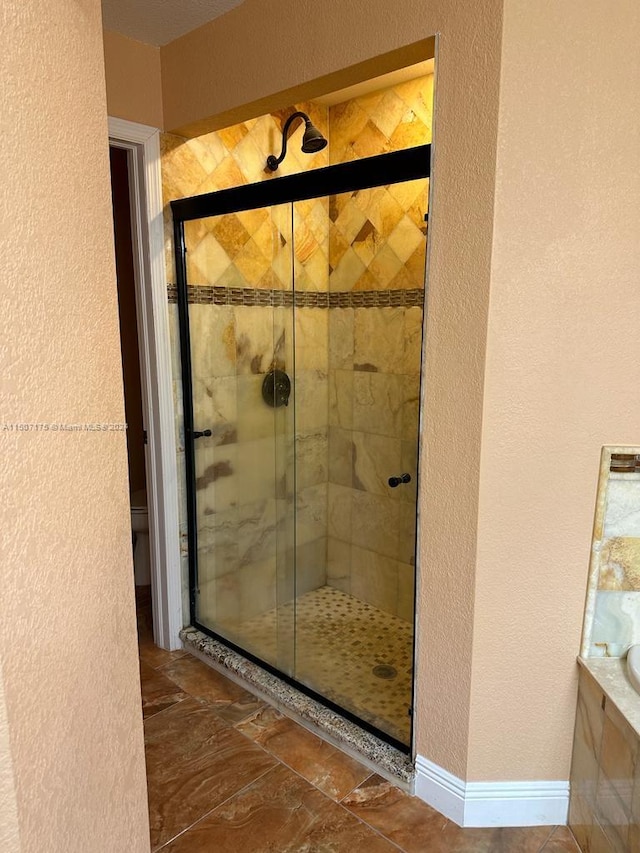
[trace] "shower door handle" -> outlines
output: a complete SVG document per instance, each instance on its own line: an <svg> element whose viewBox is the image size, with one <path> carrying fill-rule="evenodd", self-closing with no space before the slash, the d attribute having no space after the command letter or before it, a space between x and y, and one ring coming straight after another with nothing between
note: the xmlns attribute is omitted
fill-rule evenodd
<svg viewBox="0 0 640 853"><path fill-rule="evenodd" d="M192 434L194 440L198 438L205 437L209 437L213 434L212 433L211 429L206 429L202 431L198 431L194 430Z"/></svg>
<svg viewBox="0 0 640 853"><path fill-rule="evenodd" d="M411 482L411 477L409 473L404 473L399 476L394 476L390 477L388 481L388 485L393 488L397 487L401 484L405 484Z"/></svg>

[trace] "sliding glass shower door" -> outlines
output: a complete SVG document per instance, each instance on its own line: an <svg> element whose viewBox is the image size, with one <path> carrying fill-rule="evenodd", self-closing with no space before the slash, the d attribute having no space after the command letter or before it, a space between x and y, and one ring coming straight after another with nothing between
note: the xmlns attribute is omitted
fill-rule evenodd
<svg viewBox="0 0 640 853"><path fill-rule="evenodd" d="M414 149L173 203L182 350L192 624L277 672L313 696L406 751L410 745L413 672L418 421L424 294L429 146Z"/></svg>
<svg viewBox="0 0 640 853"><path fill-rule="evenodd" d="M288 377L294 375L291 239L291 204L287 204L189 221L184 230L187 278L190 284L188 306L189 348L193 409L192 443L195 479L193 491L197 574L193 601L196 621L211 628L224 638L288 675L293 675L295 570L294 451L294 388ZM257 628L255 618L265 615Z"/></svg>

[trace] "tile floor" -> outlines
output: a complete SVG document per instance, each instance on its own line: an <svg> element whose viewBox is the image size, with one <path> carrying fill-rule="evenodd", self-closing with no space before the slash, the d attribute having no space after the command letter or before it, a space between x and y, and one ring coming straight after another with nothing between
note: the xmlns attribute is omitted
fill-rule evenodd
<svg viewBox="0 0 640 853"><path fill-rule="evenodd" d="M325 586L298 597L295 604L289 603L236 625L230 625L227 637L264 660L272 663L304 684L405 744L410 743L410 723L409 712L412 688L413 628L412 624L330 586ZM282 656L287 661L293 661L290 667L282 666Z"/></svg>
<svg viewBox="0 0 640 853"><path fill-rule="evenodd" d="M149 605L139 606L140 656L152 850L167 853L331 853L398 853L540 853L577 853L578 849L567 827L549 827L522 829L461 829L422 802L406 794L215 671L183 651L170 653L153 646Z"/></svg>

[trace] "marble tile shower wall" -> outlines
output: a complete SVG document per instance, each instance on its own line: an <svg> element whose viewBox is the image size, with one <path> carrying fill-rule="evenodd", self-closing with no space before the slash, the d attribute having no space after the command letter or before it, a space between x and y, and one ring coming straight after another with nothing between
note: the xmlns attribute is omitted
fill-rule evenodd
<svg viewBox="0 0 640 853"><path fill-rule="evenodd" d="M329 583L408 620L413 612L414 485L390 492L385 479L403 469L415 473L422 307L416 292L424 287L426 180L404 185L257 211L200 221L187 227L189 283L201 294L189 307L192 331L196 420L215 434L198 445L198 485L201 537L201 606L209 619L246 620L293 595L290 508L296 503L297 574L295 591L299 594ZM310 158L293 138L278 175L430 142L432 77L327 108L313 103L299 105L330 140L328 148ZM166 133L161 139L168 280L175 281L169 200L265 179L265 154L279 151L284 111L189 141ZM295 434L291 407L285 411L267 409L259 397L263 374L273 366L290 367L295 333ZM279 307L273 293L292 290L291 245L297 293L339 293L341 308ZM184 454L176 304L170 305L180 475L184 483ZM413 290L412 298L393 302L370 298L371 292ZM184 588L186 589L186 505L181 493ZM265 295L260 304L242 304L247 287ZM343 295L360 292L360 300L355 308ZM295 435L296 495L291 479Z"/></svg>
<svg viewBox="0 0 640 853"><path fill-rule="evenodd" d="M265 372L275 366L292 371L293 331L307 344L298 348L295 391L302 414L297 420L297 562L306 567L295 590L304 592L326 583L327 434L328 398L326 311L299 308L294 316L290 309L266 304L243 306L240 292L248 288L268 294L292 290L291 254L293 221L298 229L295 261L296 289L328 290L327 199L292 210L288 205L186 223L188 280L195 292L208 287L225 288L225 304L190 304L195 422L213 430L213 435L198 444L199 610L202 621L234 624L269 609L293 595L291 508L294 484L286 481L294 448L292 410L272 410L262 402L261 387ZM169 283L175 282L170 200L269 179L264 170L267 153L280 152L281 127L290 110L259 118L191 140L165 133L161 140L165 235L165 257ZM185 476L177 305L169 301L172 342L180 485L181 542L185 621L189 621ZM327 150L310 157L301 153L297 139L292 139L279 176L328 165ZM300 106L328 136L328 108L308 102ZM307 356L315 348L313 364Z"/></svg>
<svg viewBox="0 0 640 853"><path fill-rule="evenodd" d="M330 292L418 291L419 298L405 306L336 308L329 311L329 433L328 584L411 622L414 609L417 454L426 240L427 180L416 181L331 197L329 208ZM329 108L330 160L334 163L431 142L432 75ZM390 476L410 472L413 483L392 490L387 483Z"/></svg>
<svg viewBox="0 0 640 853"><path fill-rule="evenodd" d="M582 655L589 657L621 657L631 645L640 643L640 448L604 447L598 494L598 503L594 528L591 565Z"/></svg>

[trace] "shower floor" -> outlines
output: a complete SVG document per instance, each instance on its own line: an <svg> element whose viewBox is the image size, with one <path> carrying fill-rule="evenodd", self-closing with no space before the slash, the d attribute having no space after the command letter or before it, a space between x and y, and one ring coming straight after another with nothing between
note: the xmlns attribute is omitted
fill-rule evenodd
<svg viewBox="0 0 640 853"><path fill-rule="evenodd" d="M411 701L413 662L413 625L332 587L325 586L300 596L295 603L291 602L235 626L234 639L246 648L320 694L407 745L410 738L410 722L409 711Z"/></svg>

